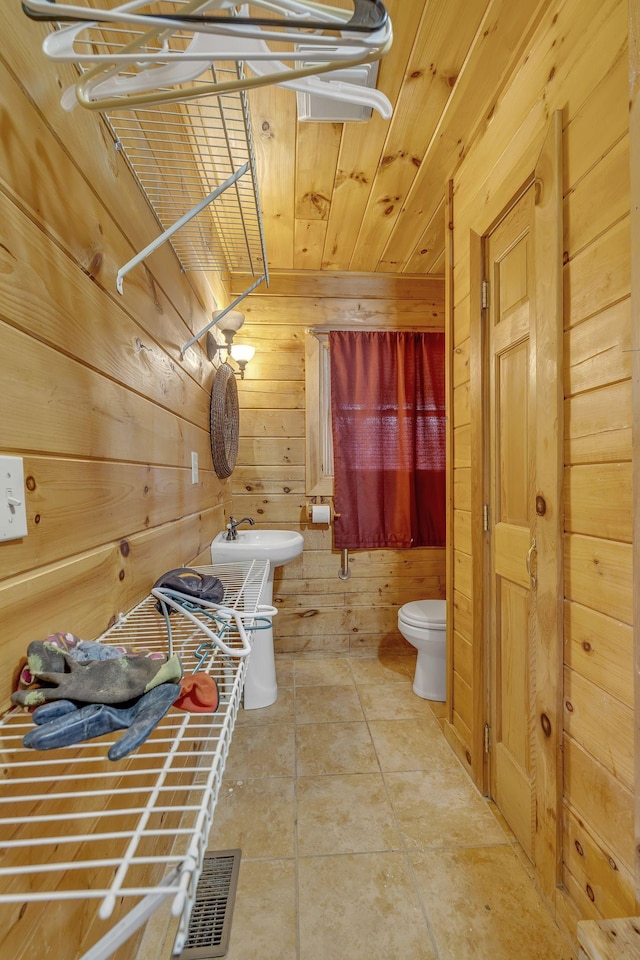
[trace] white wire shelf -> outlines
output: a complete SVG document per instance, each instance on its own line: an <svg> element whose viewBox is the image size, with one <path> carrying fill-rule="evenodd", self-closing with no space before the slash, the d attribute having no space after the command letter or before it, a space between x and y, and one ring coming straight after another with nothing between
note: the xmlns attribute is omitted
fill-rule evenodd
<svg viewBox="0 0 640 960"><path fill-rule="evenodd" d="M186 100L136 106L121 90L145 67L153 66L158 79L177 55L185 54L193 40L193 31L153 30L127 23L80 21L81 33L53 58L76 62L81 79L99 58L109 62L134 48L137 60L116 69L115 95L105 100L104 116L112 132L117 149L121 151L164 232L119 271L118 290L122 293L122 276L164 242L170 243L184 271L218 271L224 276L231 272L269 281L252 135L246 91L239 90L203 95L214 84L234 83L245 74L242 61L222 62L200 54L192 76L165 86L159 79L155 93L178 91ZM193 0L161 0L144 5L144 12L175 14L199 7ZM70 109L77 100L72 86L63 97L63 104ZM106 9L120 8L121 0L104 0ZM67 29L70 25L62 21L59 26Z"/></svg>
<svg viewBox="0 0 640 960"><path fill-rule="evenodd" d="M255 278L266 273L266 256L252 137L246 94L239 91L225 95L204 97L194 101L109 112L107 118L115 139L163 229L168 230L182 217L194 209L204 198L225 184L246 165L246 171L201 212L172 235L170 242L184 270L210 270L233 271ZM198 83L217 81L226 74L237 78L237 69L229 67L226 72L218 66L209 69Z"/></svg>
<svg viewBox="0 0 640 960"><path fill-rule="evenodd" d="M248 657L227 655L209 641L200 628L177 611L170 616L172 652L179 654L186 674L197 668L216 678L221 700L216 713L192 713L172 708L137 751L118 763L107 760L107 749L121 735L117 733L62 749L40 752L22 747L22 737L34 725L28 714L15 708L0 721L3 784L0 794L0 900L6 949L27 903L49 905L54 901L100 901L97 911L100 920L116 919L114 925L97 925L103 935L83 956L84 960L107 958L169 897L173 916L180 918L174 952L182 950L242 692ZM240 613L248 638L260 626L261 598L269 568L266 560L195 568L219 577L226 588L222 604ZM169 652L165 617L156 610L154 597L149 596L100 637L103 642ZM242 640L232 618L225 636L225 644L242 649Z"/></svg>

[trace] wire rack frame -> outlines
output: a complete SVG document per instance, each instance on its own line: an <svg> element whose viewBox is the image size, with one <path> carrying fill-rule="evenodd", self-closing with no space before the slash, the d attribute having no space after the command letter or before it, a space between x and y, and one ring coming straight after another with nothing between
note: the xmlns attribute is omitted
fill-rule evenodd
<svg viewBox="0 0 640 960"><path fill-rule="evenodd" d="M267 262L254 152L247 99L244 90L231 94L204 97L195 101L112 112L106 115L118 148L123 154L162 228L166 231L205 197L224 184L247 163L247 172L224 190L212 203L175 233L169 240L184 270L228 270L254 277L267 273ZM224 71L212 65L202 83L224 76Z"/></svg>
<svg viewBox="0 0 640 960"><path fill-rule="evenodd" d="M121 100L123 107L110 107L104 114L116 142L163 230L167 231L247 164L247 171L168 239L184 270L228 270L254 277L262 275L268 281L268 270L248 102L245 90L203 95L206 86L245 78L242 61L219 62L213 59L206 70L171 87L159 85L155 92L179 91L195 99L154 105L128 107L128 96L116 91L126 89L126 80L135 80L143 67L161 68L187 53L194 38L194 31L155 31L125 23L88 22L69 48L81 74L91 67L96 56L107 59L125 56L133 45L138 61L118 67L115 100ZM194 0L164 0L146 5L145 10L176 14L195 7ZM204 53L199 56L195 72L208 59ZM236 12L230 9L226 14L232 18Z"/></svg>
<svg viewBox="0 0 640 960"><path fill-rule="evenodd" d="M123 761L112 763L105 755L118 734L57 750L38 752L22 747L22 737L34 726L27 713L14 709L0 721L3 786L0 796L0 903L3 907L2 955L17 955L25 926L19 923L25 904L32 904L32 926L40 914L43 924L52 901L100 901L95 927L101 934L82 960L108 958L169 897L173 916L179 918L175 952L182 951L241 697L248 659L226 655L213 645L202 665L202 631L179 613L171 615L172 650L180 656L186 672L198 665L217 680L221 700L216 713L198 714L171 709L140 748ZM259 626L260 600L269 570L268 562L254 561L243 564L223 564L196 569L219 576L225 586L224 605L241 612L248 635ZM102 642L168 652L165 617L157 611L155 598L148 596L101 637ZM231 626L225 642L242 645Z"/></svg>

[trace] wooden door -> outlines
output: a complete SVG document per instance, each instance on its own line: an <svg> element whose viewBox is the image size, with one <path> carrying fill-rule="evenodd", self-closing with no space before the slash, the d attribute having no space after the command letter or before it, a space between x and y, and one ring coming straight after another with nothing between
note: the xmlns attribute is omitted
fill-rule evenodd
<svg viewBox="0 0 640 960"><path fill-rule="evenodd" d="M535 459L535 272L533 236L534 188L529 189L486 239L485 260L488 283L488 306L486 317L488 374L489 554L489 578L490 746L490 787L492 795L529 858L533 859L535 828L535 616L535 542L533 538L536 464Z"/></svg>

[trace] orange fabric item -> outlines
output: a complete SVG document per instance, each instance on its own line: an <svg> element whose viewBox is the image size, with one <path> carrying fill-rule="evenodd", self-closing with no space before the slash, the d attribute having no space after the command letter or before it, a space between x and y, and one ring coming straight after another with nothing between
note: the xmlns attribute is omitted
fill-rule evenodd
<svg viewBox="0 0 640 960"><path fill-rule="evenodd" d="M215 712L219 704L219 693L217 683L210 675L202 673L196 673L184 677L180 682L181 692L172 706L189 712L204 713Z"/></svg>

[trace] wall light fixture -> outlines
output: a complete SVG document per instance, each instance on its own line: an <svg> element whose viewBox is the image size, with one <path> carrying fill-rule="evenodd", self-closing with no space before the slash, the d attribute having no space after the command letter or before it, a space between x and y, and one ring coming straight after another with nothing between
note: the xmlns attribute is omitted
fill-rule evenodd
<svg viewBox="0 0 640 960"><path fill-rule="evenodd" d="M244 379L246 366L255 353L255 348L246 344L232 344L235 335L244 323L245 317L240 311L230 310L220 319L220 330L224 337L224 343L218 343L211 332L207 332L206 343L206 349L209 360L213 361L218 355L219 351L226 350L227 355L225 359L232 358L240 368L236 375L240 375L240 379ZM213 313L214 321L217 315L224 312L220 310Z"/></svg>
<svg viewBox="0 0 640 960"><path fill-rule="evenodd" d="M247 363L252 359L255 353L255 349L253 346L246 344L233 344L230 351L232 359L238 364L240 371L240 378L244 380L244 375Z"/></svg>

